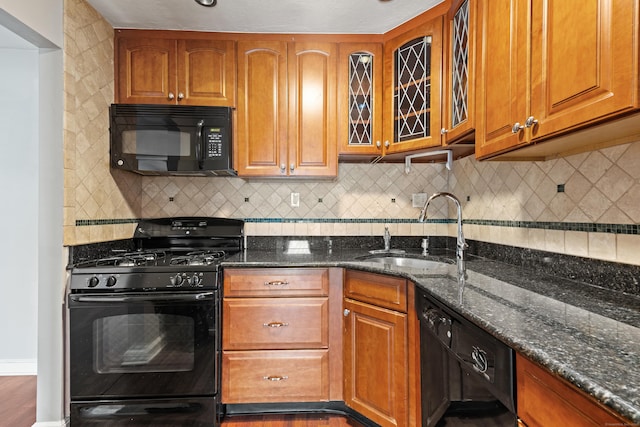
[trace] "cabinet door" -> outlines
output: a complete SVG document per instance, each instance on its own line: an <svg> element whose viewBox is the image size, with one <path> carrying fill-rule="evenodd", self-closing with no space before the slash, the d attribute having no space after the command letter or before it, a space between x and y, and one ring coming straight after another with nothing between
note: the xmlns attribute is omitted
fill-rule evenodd
<svg viewBox="0 0 640 427"><path fill-rule="evenodd" d="M176 70L176 41L171 39L153 38L119 38L117 42L117 98L116 103L167 104L175 104L177 83Z"/></svg>
<svg viewBox="0 0 640 427"><path fill-rule="evenodd" d="M235 106L236 72L235 43L231 41L207 40L178 40L177 48L178 56L178 103L182 105L198 105Z"/></svg>
<svg viewBox="0 0 640 427"><path fill-rule="evenodd" d="M386 99L384 116L385 154L390 154L441 146L441 110L442 26L442 16L386 42L384 49L384 68Z"/></svg>
<svg viewBox="0 0 640 427"><path fill-rule="evenodd" d="M445 22L444 40L445 52L445 76L444 95L445 107L442 113L443 119L442 132L445 145L461 141L473 141L473 136L475 129L475 95L476 55L476 0L455 0Z"/></svg>
<svg viewBox="0 0 640 427"><path fill-rule="evenodd" d="M518 353L516 360L517 396L518 415L527 427L547 427L563 426L585 427L634 425L612 413L613 412L594 401L583 392L553 375Z"/></svg>
<svg viewBox="0 0 640 427"><path fill-rule="evenodd" d="M236 169L240 176L275 176L286 175L287 165L287 112L288 108L287 89L287 42L269 41L239 41L237 61L238 71L238 96L236 137L235 148Z"/></svg>
<svg viewBox="0 0 640 427"><path fill-rule="evenodd" d="M352 156L369 156L376 157L382 155L382 73L383 67L382 44L378 43L343 43L339 45L338 86L338 152L341 157L348 158Z"/></svg>
<svg viewBox="0 0 640 427"><path fill-rule="evenodd" d="M529 0L478 0L478 27L479 53L478 94L476 104L477 109L476 158L482 158L527 143L524 132L512 132L516 123L523 124L528 116L529 66L528 56L529 48L529 29L530 15Z"/></svg>
<svg viewBox="0 0 640 427"><path fill-rule="evenodd" d="M287 174L294 176L333 176L337 175L336 93L337 51L336 45L332 43L309 43L293 43L290 47L288 55L289 99L289 128Z"/></svg>
<svg viewBox="0 0 640 427"><path fill-rule="evenodd" d="M562 1L534 0L532 31L532 70L531 113L539 123L532 128L532 137L536 139L571 129L631 108L637 100L637 26L638 14L637 1L599 0L582 0L578 2Z"/></svg>
<svg viewBox="0 0 640 427"><path fill-rule="evenodd" d="M408 377L407 318L405 314L377 307L346 298L344 304L346 316L344 323L344 343L345 401L348 406L382 426L406 426L408 415Z"/></svg>

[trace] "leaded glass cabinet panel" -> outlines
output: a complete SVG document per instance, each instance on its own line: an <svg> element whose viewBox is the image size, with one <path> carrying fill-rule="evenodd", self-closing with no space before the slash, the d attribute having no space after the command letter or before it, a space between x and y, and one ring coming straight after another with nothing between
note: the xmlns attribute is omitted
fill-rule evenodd
<svg viewBox="0 0 640 427"><path fill-rule="evenodd" d="M443 17L440 17L419 26L385 43L385 72L387 99L385 122L385 154L401 153L441 146L440 130L442 121L441 113L442 30Z"/></svg>
<svg viewBox="0 0 640 427"><path fill-rule="evenodd" d="M339 115L340 119L339 144L341 157L347 157L351 154L360 155L369 155L375 157L382 155L381 145L382 131L382 111L381 107L382 99L382 45L378 43L345 43L340 45L340 110Z"/></svg>
<svg viewBox="0 0 640 427"><path fill-rule="evenodd" d="M445 106L443 112L443 125L441 131L445 145L457 142L473 142L475 134L475 86L474 82L475 68L475 32L476 0L458 0L453 2L446 22L445 41L447 56L445 60L446 65Z"/></svg>

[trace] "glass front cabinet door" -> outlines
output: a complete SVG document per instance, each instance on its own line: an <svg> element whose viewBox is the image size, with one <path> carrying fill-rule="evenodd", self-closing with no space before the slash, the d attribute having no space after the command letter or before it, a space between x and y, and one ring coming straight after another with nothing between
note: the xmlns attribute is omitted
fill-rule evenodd
<svg viewBox="0 0 640 427"><path fill-rule="evenodd" d="M381 43L341 43L339 49L339 128L338 132L340 157L346 159L356 156L361 159L365 157L377 158L382 155L382 71L383 67Z"/></svg>
<svg viewBox="0 0 640 427"><path fill-rule="evenodd" d="M400 153L441 146L441 101L442 29L442 18L439 17L398 36L386 43L384 48L385 64L384 72L385 78L385 98L391 101L385 103L384 136L384 154Z"/></svg>
<svg viewBox="0 0 640 427"><path fill-rule="evenodd" d="M476 11L475 0L454 0L445 22L444 43L446 51L445 64L445 107L443 112L443 126L440 131L443 136L443 144L447 145L458 142L473 142L475 134L475 71L475 27Z"/></svg>

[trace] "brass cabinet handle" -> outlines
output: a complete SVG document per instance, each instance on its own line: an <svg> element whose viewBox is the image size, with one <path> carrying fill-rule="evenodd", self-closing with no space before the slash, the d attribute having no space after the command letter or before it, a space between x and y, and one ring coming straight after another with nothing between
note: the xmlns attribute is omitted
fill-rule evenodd
<svg viewBox="0 0 640 427"><path fill-rule="evenodd" d="M285 280L286 281L280 280L276 280L272 281L268 281L264 282L264 286L285 286L289 284L289 282Z"/></svg>
<svg viewBox="0 0 640 427"><path fill-rule="evenodd" d="M289 324L285 322L270 322L268 323L264 323L263 325L264 327L277 328L288 326L289 326Z"/></svg>
<svg viewBox="0 0 640 427"><path fill-rule="evenodd" d="M271 375L269 376L264 376L263 378L264 380L273 381L280 381L288 379L288 376L283 376Z"/></svg>

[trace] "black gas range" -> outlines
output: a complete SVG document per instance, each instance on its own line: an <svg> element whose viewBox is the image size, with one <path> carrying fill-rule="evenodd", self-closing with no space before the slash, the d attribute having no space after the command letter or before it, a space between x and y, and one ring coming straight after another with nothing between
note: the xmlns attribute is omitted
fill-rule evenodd
<svg viewBox="0 0 640 427"><path fill-rule="evenodd" d="M70 422L72 427L103 425L112 427L169 426L216 427L220 422L220 363L221 347L220 324L220 263L226 256L242 250L244 243L244 221L220 218L187 217L140 220L133 237L133 248L74 263L70 268L69 311L69 348Z"/></svg>
<svg viewBox="0 0 640 427"><path fill-rule="evenodd" d="M95 293L183 291L202 289L214 289L218 287L217 274L219 263L227 256L241 251L244 246L244 221L235 219L202 217L165 218L141 220L137 226L133 238L134 250L115 250L106 256L95 259L80 261L72 265L70 287L71 293Z"/></svg>

